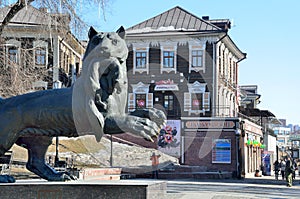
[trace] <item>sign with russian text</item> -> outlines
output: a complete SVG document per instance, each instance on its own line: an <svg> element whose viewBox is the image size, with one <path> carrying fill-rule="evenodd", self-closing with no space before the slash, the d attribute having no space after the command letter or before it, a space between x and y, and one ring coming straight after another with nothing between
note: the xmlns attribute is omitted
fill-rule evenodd
<svg viewBox="0 0 300 199"><path fill-rule="evenodd" d="M189 129L231 129L235 128L236 124L234 121L189 121L185 122L185 127Z"/></svg>

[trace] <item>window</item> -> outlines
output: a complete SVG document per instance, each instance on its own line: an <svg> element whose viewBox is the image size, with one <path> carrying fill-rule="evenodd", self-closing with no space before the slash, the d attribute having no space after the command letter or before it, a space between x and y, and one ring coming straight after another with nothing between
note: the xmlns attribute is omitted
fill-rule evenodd
<svg viewBox="0 0 300 199"><path fill-rule="evenodd" d="M223 74L222 73L222 51L221 46L220 44L218 51L218 56L219 60L218 61L219 75Z"/></svg>
<svg viewBox="0 0 300 199"><path fill-rule="evenodd" d="M35 64L39 66L45 66L46 64L46 50L47 49L43 48L40 47L36 49L35 52Z"/></svg>
<svg viewBox="0 0 300 199"><path fill-rule="evenodd" d="M163 54L163 67L166 68L174 68L174 51L164 51Z"/></svg>
<svg viewBox="0 0 300 199"><path fill-rule="evenodd" d="M137 73L141 73L139 74L145 73L149 74L149 45L151 45L147 42L143 42L141 43L133 43L132 45L133 49L133 74Z"/></svg>
<svg viewBox="0 0 300 199"><path fill-rule="evenodd" d="M169 41L165 42L160 42L160 68L161 66L160 71L162 75L165 71L167 73L174 72L176 75L177 71L177 50L178 42L174 42Z"/></svg>
<svg viewBox="0 0 300 199"><path fill-rule="evenodd" d="M146 94L136 94L136 106L134 106L138 109L142 109L146 108Z"/></svg>
<svg viewBox="0 0 300 199"><path fill-rule="evenodd" d="M202 110L203 104L202 100L203 98L203 94L201 93L195 93L193 94L192 95L192 110Z"/></svg>
<svg viewBox="0 0 300 199"><path fill-rule="evenodd" d="M8 47L8 56L10 61L14 63L17 63L18 59L17 58L18 50L16 46L11 46L13 47Z"/></svg>
<svg viewBox="0 0 300 199"><path fill-rule="evenodd" d="M34 60L33 60L36 67L46 67L48 64L48 53L47 51L48 47L48 43L45 41L39 40L37 40L33 42L33 46L35 50L34 51ZM60 59L61 61L61 56ZM63 66L62 64L61 66Z"/></svg>
<svg viewBox="0 0 300 199"><path fill-rule="evenodd" d="M191 71L200 72L201 70L204 74L205 72L205 53L206 45L204 42L196 41L190 41L189 44L189 73L191 73Z"/></svg>
<svg viewBox="0 0 300 199"><path fill-rule="evenodd" d="M137 109L152 108L153 108L153 93L149 93L149 88L150 84L145 84L141 82L137 83L139 84L131 84L133 93L128 93L128 111L131 112Z"/></svg>
<svg viewBox="0 0 300 199"><path fill-rule="evenodd" d="M146 67L146 65L147 61L146 63L147 58L146 55L147 57L147 52L136 52L136 68L139 69L145 69Z"/></svg>
<svg viewBox="0 0 300 199"><path fill-rule="evenodd" d="M210 92L207 92L206 89L206 83L201 83L197 81L196 81L192 84L188 84L188 88L189 92L185 92L184 95L184 111L187 111L189 115L194 114L198 115L198 114L202 113L201 114L205 115L206 112L210 111Z"/></svg>
<svg viewBox="0 0 300 199"><path fill-rule="evenodd" d="M174 108L174 96L172 95L165 95L164 98L164 108L168 111L172 111Z"/></svg>
<svg viewBox="0 0 300 199"><path fill-rule="evenodd" d="M224 77L226 73L225 68L225 50L222 50L222 74Z"/></svg>
<svg viewBox="0 0 300 199"><path fill-rule="evenodd" d="M192 67L202 67L203 65L203 51L201 50L192 50Z"/></svg>

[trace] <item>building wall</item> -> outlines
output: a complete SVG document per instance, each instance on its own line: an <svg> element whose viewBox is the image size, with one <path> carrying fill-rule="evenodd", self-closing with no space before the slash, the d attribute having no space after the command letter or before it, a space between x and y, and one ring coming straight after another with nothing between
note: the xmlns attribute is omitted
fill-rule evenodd
<svg viewBox="0 0 300 199"><path fill-rule="evenodd" d="M32 76L34 76L34 70L46 71L49 70L55 74L48 73L44 72L46 76L42 76L36 75L36 81L41 80L46 81L49 89L53 87L53 83L56 79L62 81L64 86L69 86L69 78L72 74L72 67L76 68L76 64L79 67L77 71L80 71L81 65L81 58L84 48L78 43L72 45L77 47L78 51L74 50L67 42L60 41L60 37L53 35L52 39L46 36L42 37L38 32L28 32L24 33L20 29L19 32L14 35L8 36L7 32L3 34L2 41L5 44L0 47L0 65L5 66L9 65L8 49L12 45L17 47L17 63L13 63L21 67L28 68L32 68ZM45 64L42 66L38 66L35 62L35 55L39 47L45 48Z"/></svg>
<svg viewBox="0 0 300 199"><path fill-rule="evenodd" d="M198 82L201 84L205 84L203 92L208 92L212 97L213 89L213 69L212 65L213 61L212 53L213 49L212 44L207 42L205 52L205 72L188 71L189 69L189 48L187 44L177 44L176 49L177 47L176 68L176 72L160 72L161 64L161 53L160 46L156 46L150 45L149 50L149 70L141 72L135 72L133 68L134 58L134 53L133 48L129 43L129 55L127 60L127 64L129 84L129 93L134 93L134 89L132 87L133 84L138 84L140 81L144 84L149 84L149 92L154 93L153 98L154 107L156 103L157 104L164 104L160 99L164 97L164 93L173 94L176 99L176 114L171 114L169 118L178 118L191 115L196 116L211 116L211 111L212 101L210 96L208 99L209 106L207 110L193 114L191 114L184 109L185 99L184 93L189 92L188 88L188 84L192 84ZM155 87L159 81L167 81L168 79L178 86L178 90L170 90L156 91ZM203 102L203 99L200 100Z"/></svg>
<svg viewBox="0 0 300 199"><path fill-rule="evenodd" d="M211 118L211 120L200 120L186 118L183 122L183 133L182 137L183 141L182 150L183 148L182 154L181 163L188 165L198 166L200 165L205 166L207 171L220 171L235 172L238 170L238 166L237 162L241 159L241 155L238 153L240 146L239 142L240 140L240 136L236 134L238 127L239 119L230 119L222 120L219 118Z"/></svg>
<svg viewBox="0 0 300 199"><path fill-rule="evenodd" d="M184 157L184 164L194 166L205 165L207 171L219 171L217 170L227 171L231 172L236 171L236 142L235 131L224 131L220 133L218 132L209 132L209 134L206 132L191 132L185 133L184 138L184 152L185 150ZM212 156L213 156L212 145L214 139L229 139L231 142L231 163L213 163ZM214 133L219 135L217 136L213 135Z"/></svg>

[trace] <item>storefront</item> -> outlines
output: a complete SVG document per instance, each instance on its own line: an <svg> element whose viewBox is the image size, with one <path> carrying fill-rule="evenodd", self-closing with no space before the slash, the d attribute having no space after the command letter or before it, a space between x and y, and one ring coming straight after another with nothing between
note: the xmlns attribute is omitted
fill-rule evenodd
<svg viewBox="0 0 300 199"><path fill-rule="evenodd" d="M181 164L193 166L202 166L206 168L206 171L220 171L233 172L231 174L240 176L241 172L241 165L240 161L242 160L241 156L240 141L241 137L240 122L239 118L197 118L188 117L182 118L181 155Z"/></svg>
<svg viewBox="0 0 300 199"><path fill-rule="evenodd" d="M243 120L243 128L245 132L245 135L242 140L243 142L243 150L244 164L242 169L242 173L246 176L244 177L249 177L249 176L253 177L256 170L257 170L261 171L262 167L262 153L265 147L266 146L262 143L263 137L261 126L258 125L248 120Z"/></svg>

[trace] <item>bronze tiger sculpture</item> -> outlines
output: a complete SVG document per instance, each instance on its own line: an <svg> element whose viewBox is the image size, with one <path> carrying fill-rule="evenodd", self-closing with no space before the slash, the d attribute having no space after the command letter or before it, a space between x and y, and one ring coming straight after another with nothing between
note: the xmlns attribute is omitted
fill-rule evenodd
<svg viewBox="0 0 300 199"><path fill-rule="evenodd" d="M89 31L89 40L87 48L83 58L83 67L81 75L71 88L54 89L29 93L5 99L0 99L0 155L2 155L12 147L14 143L27 149L28 153L28 160L26 166L28 170L49 181L62 181L75 179L74 177L65 172L58 172L45 163L45 155L49 146L52 142L53 137L57 136L76 137L86 135L94 135L99 142L103 134L117 134L127 132L144 137L147 140L153 141L151 138L157 136L160 128L165 123L166 117L162 111L154 109L137 110L129 114L125 112L127 97L127 73L126 62L128 51L125 40L125 29L122 27L115 32L111 32L105 33L96 31L91 27ZM15 182L13 176L3 175L0 178L0 182Z"/></svg>

